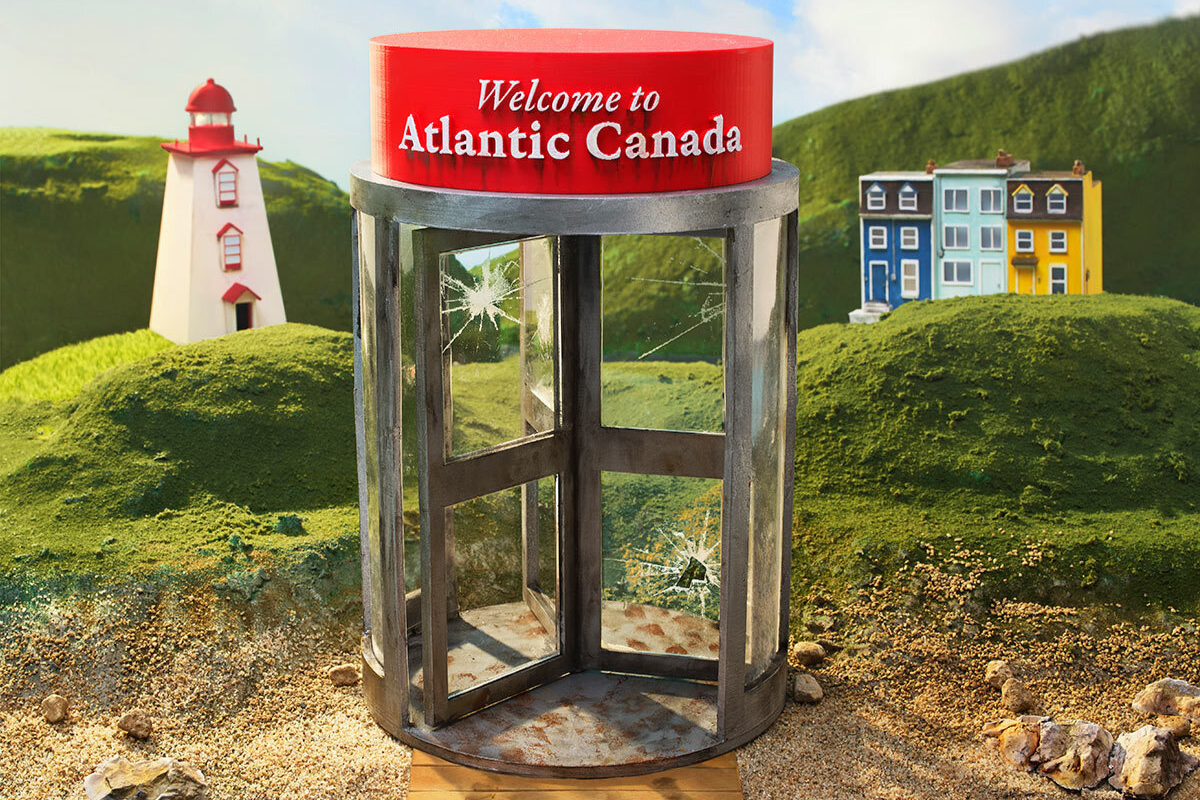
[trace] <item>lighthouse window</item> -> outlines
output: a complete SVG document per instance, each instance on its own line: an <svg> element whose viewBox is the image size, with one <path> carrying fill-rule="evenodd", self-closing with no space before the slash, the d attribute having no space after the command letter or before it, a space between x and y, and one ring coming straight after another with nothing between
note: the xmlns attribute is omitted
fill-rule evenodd
<svg viewBox="0 0 1200 800"><path fill-rule="evenodd" d="M237 171L230 164L216 172L216 190L218 206L223 207L233 206L237 204Z"/></svg>
<svg viewBox="0 0 1200 800"><path fill-rule="evenodd" d="M242 265L241 251L242 253L241 236L239 233L229 233L222 237L222 265L225 270L240 270Z"/></svg>
<svg viewBox="0 0 1200 800"><path fill-rule="evenodd" d="M198 126L229 125L229 114L218 112L196 112L192 114L192 126Z"/></svg>

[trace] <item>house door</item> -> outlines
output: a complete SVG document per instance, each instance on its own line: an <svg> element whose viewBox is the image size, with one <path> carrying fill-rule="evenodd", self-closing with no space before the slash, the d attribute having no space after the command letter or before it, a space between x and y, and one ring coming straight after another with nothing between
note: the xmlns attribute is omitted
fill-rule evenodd
<svg viewBox="0 0 1200 800"><path fill-rule="evenodd" d="M235 330L240 331L252 328L252 302L240 302L235 304L236 324Z"/></svg>
<svg viewBox="0 0 1200 800"><path fill-rule="evenodd" d="M869 266L870 270L870 290L869 299L874 302L887 303L887 285L888 281L887 268L887 262L881 261L872 261Z"/></svg>
<svg viewBox="0 0 1200 800"><path fill-rule="evenodd" d="M1003 264L998 261L980 261L981 285L981 293L985 294L1000 293L1004 291L1004 283Z"/></svg>

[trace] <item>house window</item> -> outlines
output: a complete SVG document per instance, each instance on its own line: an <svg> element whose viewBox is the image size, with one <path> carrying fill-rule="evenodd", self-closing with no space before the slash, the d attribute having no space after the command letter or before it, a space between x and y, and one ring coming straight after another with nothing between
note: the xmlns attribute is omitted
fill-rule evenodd
<svg viewBox="0 0 1200 800"><path fill-rule="evenodd" d="M1067 235L1066 231L1049 231L1049 252L1059 254L1063 254L1067 253Z"/></svg>
<svg viewBox="0 0 1200 800"><path fill-rule="evenodd" d="M238 270L242 269L242 232L231 224L227 224L218 234L218 238L220 246L220 262L223 269L227 271Z"/></svg>
<svg viewBox="0 0 1200 800"><path fill-rule="evenodd" d="M879 226L871 226L869 229L869 245L871 249L885 249L887 246L887 231L885 227Z"/></svg>
<svg viewBox="0 0 1200 800"><path fill-rule="evenodd" d="M917 193L910 184L905 184L902 188L899 194L899 209L902 211L917 211Z"/></svg>
<svg viewBox="0 0 1200 800"><path fill-rule="evenodd" d="M1033 231L1027 230L1018 230L1015 235L1016 251L1022 253L1030 253L1034 251L1034 235Z"/></svg>
<svg viewBox="0 0 1200 800"><path fill-rule="evenodd" d="M1062 214L1066 214L1067 197L1065 191L1060 187L1056 186L1051 188L1047 194L1047 209L1049 213Z"/></svg>
<svg viewBox="0 0 1200 800"><path fill-rule="evenodd" d="M967 212L969 209L968 190L964 189L944 189L943 199L943 210L949 212Z"/></svg>
<svg viewBox="0 0 1200 800"><path fill-rule="evenodd" d="M1060 264L1052 264L1050 267L1050 294L1065 294L1067 291L1067 269L1066 265Z"/></svg>
<svg viewBox="0 0 1200 800"><path fill-rule="evenodd" d="M1014 211L1017 213L1031 213L1033 209L1033 196L1031 191L1024 187L1020 187L1014 195Z"/></svg>
<svg viewBox="0 0 1200 800"><path fill-rule="evenodd" d="M986 188L980 190L980 211L983 213L1003 213L1004 209L1001 190L996 188Z"/></svg>
<svg viewBox="0 0 1200 800"><path fill-rule="evenodd" d="M981 240L980 246L982 250L998 251L1003 249L1003 237L1004 235L1003 226L983 226L980 228Z"/></svg>
<svg viewBox="0 0 1200 800"><path fill-rule="evenodd" d="M231 164L226 162L215 171L215 188L218 207L227 207L237 205L237 169Z"/></svg>
<svg viewBox="0 0 1200 800"><path fill-rule="evenodd" d="M886 203L886 194L883 188L877 184L871 186L867 193L867 210L874 211L884 210Z"/></svg>
<svg viewBox="0 0 1200 800"><path fill-rule="evenodd" d="M906 259L901 261L901 297L908 299L913 299L919 297L919 262L914 259Z"/></svg>
<svg viewBox="0 0 1200 800"><path fill-rule="evenodd" d="M967 249L969 246L969 226L965 225L945 225L943 229L943 243L944 249Z"/></svg>
<svg viewBox="0 0 1200 800"><path fill-rule="evenodd" d="M904 226L900 228L900 247L904 250L917 250L919 245L919 239L918 228L911 226Z"/></svg>
<svg viewBox="0 0 1200 800"><path fill-rule="evenodd" d="M942 262L943 270L943 283L953 285L968 285L972 284L972 262L969 260L946 260Z"/></svg>

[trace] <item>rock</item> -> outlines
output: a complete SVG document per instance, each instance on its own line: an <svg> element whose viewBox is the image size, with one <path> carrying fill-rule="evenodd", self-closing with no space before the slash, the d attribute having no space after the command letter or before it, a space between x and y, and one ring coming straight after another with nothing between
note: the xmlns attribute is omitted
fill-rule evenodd
<svg viewBox="0 0 1200 800"><path fill-rule="evenodd" d="M1006 660L991 660L985 667L984 679L991 686L996 689L1001 689L1006 681L1014 677L1011 667Z"/></svg>
<svg viewBox="0 0 1200 800"><path fill-rule="evenodd" d="M821 638L817 640L817 642L825 652L827 656L839 652L843 649L842 646L827 638Z"/></svg>
<svg viewBox="0 0 1200 800"><path fill-rule="evenodd" d="M1034 707L1034 698L1023 682L1014 678L1009 678L1001 686L1001 705L1006 709L1014 713L1023 713Z"/></svg>
<svg viewBox="0 0 1200 800"><path fill-rule="evenodd" d="M823 647L819 644L815 642L799 642L792 648L792 655L801 666L809 666L818 665L822 663L826 657L826 653Z"/></svg>
<svg viewBox="0 0 1200 800"><path fill-rule="evenodd" d="M208 796L208 787L201 772L186 762L168 758L151 761L131 762L122 757L114 757L98 765L95 772L85 778L84 789L88 800L126 800L133 797L142 800L205 800Z"/></svg>
<svg viewBox="0 0 1200 800"><path fill-rule="evenodd" d="M124 714L117 722L117 727L133 738L146 739L153 734L153 724L151 718L141 711L131 711Z"/></svg>
<svg viewBox="0 0 1200 800"><path fill-rule="evenodd" d="M56 694L52 694L44 698L41 704L41 712L48 723L56 723L65 719L68 715L69 707L69 703L66 698Z"/></svg>
<svg viewBox="0 0 1200 800"><path fill-rule="evenodd" d="M332 667L328 671L329 678L335 686L352 686L357 684L360 679L358 668L353 664L346 663Z"/></svg>
<svg viewBox="0 0 1200 800"><path fill-rule="evenodd" d="M1050 722L1050 717L1023 716L1017 719L1007 719L985 724L981 735L985 744L997 750L1003 760L1015 769L1030 771L1035 767L1034 758L1039 748L1042 722Z"/></svg>
<svg viewBox="0 0 1200 800"><path fill-rule="evenodd" d="M1153 714L1165 716L1184 716L1195 722L1200 722L1200 688L1182 680L1166 678L1150 684L1134 698L1131 705L1136 710L1146 714Z"/></svg>
<svg viewBox="0 0 1200 800"><path fill-rule="evenodd" d="M1188 738L1192 732L1193 726L1191 721L1187 717L1179 716L1168 716L1160 718L1160 727L1164 728L1171 731L1177 740Z"/></svg>
<svg viewBox="0 0 1200 800"><path fill-rule="evenodd" d="M1039 771L1063 788L1075 791L1098 786L1110 776L1110 759L1113 743L1112 735L1101 726L1088 722L1076 722L1062 725L1050 721L1042 723L1040 740L1036 758L1041 764Z"/></svg>
<svg viewBox="0 0 1200 800"><path fill-rule="evenodd" d="M814 704L820 701L824 695L822 688L815 677L807 673L800 673L795 676L793 684L793 699L798 703Z"/></svg>
<svg viewBox="0 0 1200 800"><path fill-rule="evenodd" d="M1196 769L1200 759L1180 750L1173 734L1168 729L1146 725L1136 731L1119 735L1110 758L1110 785L1128 795L1139 797L1160 797L1178 785L1188 773Z"/></svg>

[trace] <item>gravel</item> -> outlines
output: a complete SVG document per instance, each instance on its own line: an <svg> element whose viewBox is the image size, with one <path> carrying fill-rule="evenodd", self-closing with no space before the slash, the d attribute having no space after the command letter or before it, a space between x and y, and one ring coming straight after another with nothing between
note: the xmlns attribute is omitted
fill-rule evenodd
<svg viewBox="0 0 1200 800"><path fill-rule="evenodd" d="M117 754L135 760L167 756L188 761L205 773L215 800L405 798L412 753L373 724L357 687L336 687L329 678L330 667L356 661L360 620L354 603L314 613L312 600L289 603L275 580L251 603L205 590L103 593L0 610L0 772L12 797L78 798L84 775ZM1062 791L1042 777L1009 771L977 738L984 723L1001 717L995 690L980 679L989 660L1008 660L1055 719L1087 719L1118 734L1152 721L1130 708L1130 699L1151 681L1165 677L1200 680L1200 643L1193 620L1173 615L980 600L969 572L955 575L917 568L919 590L866 588L839 603L838 651L812 670L826 693L816 705L788 703L773 728L738 752L746 800L961 798L1064 798ZM152 738L141 742L121 735L114 722L129 708L142 709L156 721ZM72 700L69 720L50 726L41 715L40 700L54 691ZM1200 800L1200 772L1173 793L1170 800ZM1197 753L1195 736L1182 748Z"/></svg>

